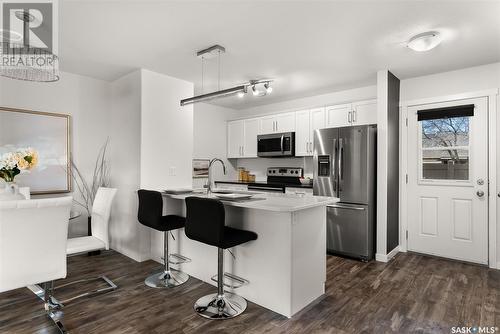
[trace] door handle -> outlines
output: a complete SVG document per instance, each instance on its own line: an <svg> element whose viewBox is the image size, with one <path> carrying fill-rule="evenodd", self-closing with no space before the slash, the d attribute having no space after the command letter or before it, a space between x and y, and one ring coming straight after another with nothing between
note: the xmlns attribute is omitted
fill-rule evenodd
<svg viewBox="0 0 500 334"><path fill-rule="evenodd" d="M483 197L484 195L484 191L480 190L479 189L476 193L478 197Z"/></svg>

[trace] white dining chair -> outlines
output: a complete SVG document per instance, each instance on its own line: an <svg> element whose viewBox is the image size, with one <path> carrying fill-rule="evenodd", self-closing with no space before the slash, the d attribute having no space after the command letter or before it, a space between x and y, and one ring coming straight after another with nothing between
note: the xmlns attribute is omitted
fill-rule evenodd
<svg viewBox="0 0 500 334"><path fill-rule="evenodd" d="M55 323L61 332L65 332L62 322L62 305L52 295L53 281L57 279L65 278L67 273L66 258L66 251L69 215L72 203L72 197L65 197L32 200L0 201L0 292L7 291L23 287L28 287L44 301L47 314ZM43 288L36 284L42 283Z"/></svg>
<svg viewBox="0 0 500 334"><path fill-rule="evenodd" d="M112 203L118 189L112 188L100 187L97 192L93 203L91 217L91 236L77 237L68 239L67 248L67 255L72 255L89 252L103 250L109 250L109 223ZM107 283L108 287L103 288L84 293L61 302L66 303L76 299L115 290L117 287L110 279L103 275L98 277L88 278L75 281L62 285L58 285L56 289L66 286L78 283L86 282L94 280L103 280Z"/></svg>
<svg viewBox="0 0 500 334"><path fill-rule="evenodd" d="M19 193L23 195L25 198L26 199L31 199L30 187L19 187Z"/></svg>

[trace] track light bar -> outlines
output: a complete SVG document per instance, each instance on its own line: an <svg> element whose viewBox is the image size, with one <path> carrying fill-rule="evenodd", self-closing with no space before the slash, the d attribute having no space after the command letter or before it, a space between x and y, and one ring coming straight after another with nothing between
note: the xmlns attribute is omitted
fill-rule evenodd
<svg viewBox="0 0 500 334"><path fill-rule="evenodd" d="M196 96L189 98L184 99L180 101L180 105L182 106L199 102L207 101L215 98L224 97L236 94L241 92L242 93L246 93L247 91L247 85L239 85L241 86L237 86L230 88L226 89L205 94Z"/></svg>

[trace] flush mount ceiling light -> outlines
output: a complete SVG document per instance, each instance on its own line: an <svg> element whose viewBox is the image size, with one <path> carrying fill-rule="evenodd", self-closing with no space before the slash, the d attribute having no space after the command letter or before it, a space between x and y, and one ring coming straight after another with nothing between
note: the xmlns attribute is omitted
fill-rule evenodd
<svg viewBox="0 0 500 334"><path fill-rule="evenodd" d="M441 43L442 39L440 33L435 31L431 31L427 32L421 33L412 37L407 43L407 47L415 51L419 52L423 52L428 51L434 48Z"/></svg>
<svg viewBox="0 0 500 334"><path fill-rule="evenodd" d="M215 45L197 52L196 56L202 60L202 94L190 98L182 99L179 104L183 106L196 103L229 96L236 95L242 99L248 91L248 88L251 87L253 96L264 96L272 92L272 88L270 85L273 80L271 79L266 79L252 80L231 88L220 90L220 57L222 53L225 53L225 48L219 45ZM218 57L218 90L210 93L203 94L204 86L204 60L214 58ZM265 90L259 90L257 85L264 85Z"/></svg>

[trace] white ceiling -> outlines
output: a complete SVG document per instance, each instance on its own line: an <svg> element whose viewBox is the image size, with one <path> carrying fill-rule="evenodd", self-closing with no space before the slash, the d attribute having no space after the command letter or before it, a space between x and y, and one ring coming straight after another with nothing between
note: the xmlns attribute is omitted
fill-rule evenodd
<svg viewBox="0 0 500 334"><path fill-rule="evenodd" d="M270 96L256 98L249 94L243 99L233 97L217 100L212 103L238 109L300 97L374 84L377 70L387 68L401 79L500 61L500 1L214 1L75 1L61 0L60 5L60 62L62 70L108 80L113 80L137 68L144 68L194 82L197 93L201 92L201 61L194 56L196 51L219 43L227 49L222 59L222 75L221 88L227 88L251 79L262 78L275 78L274 91ZM413 35L428 30L437 30L443 34L444 40L441 45L427 53L417 53L406 48L404 42ZM205 69L205 92L216 89L216 60L208 60Z"/></svg>

